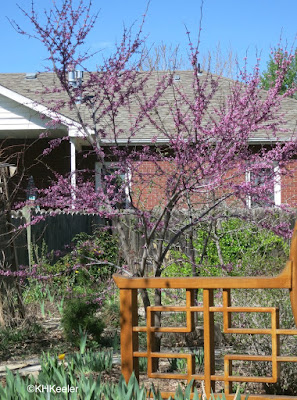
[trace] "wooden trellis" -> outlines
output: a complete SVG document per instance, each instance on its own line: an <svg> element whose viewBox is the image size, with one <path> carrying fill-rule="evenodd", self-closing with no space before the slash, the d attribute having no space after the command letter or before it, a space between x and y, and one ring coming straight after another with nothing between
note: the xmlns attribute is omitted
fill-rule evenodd
<svg viewBox="0 0 297 400"><path fill-rule="evenodd" d="M297 223L296 223L291 243L290 258L281 274L275 277L233 277L145 278L128 278L114 274L114 279L120 290L121 336L121 352L122 372L127 382L133 371L139 378L139 357L147 357L147 373L149 378L187 380L205 381L206 396L210 396L211 391L215 392L215 382L223 382L227 399L234 399L232 382L243 382L276 383L279 378L282 361L296 363L296 380L297 378L297 354L288 356L281 356L280 341L280 335L297 335L297 329L281 329L279 325L279 311L277 307L231 307L231 289L288 289L290 293L291 304L296 326L297 326ZM214 313L223 313L223 332L227 334L253 334L267 335L271 336L271 355L228 354L224 356L224 374L219 375L215 373L214 317ZM196 312L203 313L204 343L204 374L195 374L195 355L169 352L164 353L154 351L154 340L157 332L178 333L194 332L194 316ZM166 289L186 289L186 306L152 306L147 308L146 326L138 326L138 314L137 295L139 290L144 288L151 289L157 288ZM232 328L232 313L271 313L271 326L264 328ZM232 365L234 361L269 362L272 368L271 376L242 376L232 374ZM186 316L186 327L155 327L154 322L154 316L156 312L184 312ZM161 373L156 370L154 359L162 359L165 358L185 358L187 363L187 373ZM297 399L297 397L268 395L249 395L249 400L288 399ZM138 342L138 336L139 332L145 332L147 339L146 351L139 351ZM194 289L203 289L203 303L200 307L194 305ZM214 289L223 289L223 301L221 306L214 306ZM162 392L163 397L168 397L175 393L167 392Z"/></svg>

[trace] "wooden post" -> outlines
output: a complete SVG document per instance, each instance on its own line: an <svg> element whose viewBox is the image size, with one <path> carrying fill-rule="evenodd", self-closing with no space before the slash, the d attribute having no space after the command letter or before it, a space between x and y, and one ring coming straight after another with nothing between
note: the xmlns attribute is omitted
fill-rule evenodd
<svg viewBox="0 0 297 400"><path fill-rule="evenodd" d="M139 379L139 362L138 358L133 358L133 352L138 350L138 333L133 331L133 327L138 325L137 289L120 289L120 314L121 336L121 355L122 373L127 383L128 382L133 371L134 371L136 378Z"/></svg>
<svg viewBox="0 0 297 400"><path fill-rule="evenodd" d="M271 328L272 332L271 336L272 344L272 375L276 383L279 379L280 375L280 363L277 362L277 358L280 354L280 338L278 334L277 333L277 329L279 329L279 309L275 308L273 312L271 314Z"/></svg>
<svg viewBox="0 0 297 400"><path fill-rule="evenodd" d="M292 286L290 290L290 297L292 310L295 322L296 328L297 326L297 221L296 221L290 247L290 254L289 259L293 262L292 269Z"/></svg>
<svg viewBox="0 0 297 400"><path fill-rule="evenodd" d="M31 207L29 206L25 206L22 210L22 215L24 218L26 222L27 243L28 257L30 272L33 264L32 256L33 256L32 238L31 222Z"/></svg>
<svg viewBox="0 0 297 400"><path fill-rule="evenodd" d="M211 381L211 375L214 375L215 371L215 363L214 340L214 313L209 311L209 308L214 305L213 289L203 289L203 307L204 329L204 367L205 385L205 389L207 397L210 397L211 391L215 392L215 382Z"/></svg>
<svg viewBox="0 0 297 400"><path fill-rule="evenodd" d="M227 333L229 328L231 328L231 313L227 311L227 307L231 307L231 290L229 289L224 289L223 292L223 333ZM225 377L228 376L232 375L232 361L229 360L225 366ZM232 382L229 382L225 380L224 387L225 385L225 394L229 394L233 392L232 387Z"/></svg>

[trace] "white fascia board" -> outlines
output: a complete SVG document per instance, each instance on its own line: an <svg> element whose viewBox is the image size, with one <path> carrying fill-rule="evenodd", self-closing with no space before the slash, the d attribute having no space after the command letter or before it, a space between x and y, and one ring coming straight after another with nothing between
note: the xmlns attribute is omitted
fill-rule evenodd
<svg viewBox="0 0 297 400"><path fill-rule="evenodd" d="M150 138L144 139L130 139L128 142L127 139L122 138L120 139L115 140L117 141L110 139L102 139L100 140L100 144L105 145L115 146L116 144L123 145L127 145L127 144L131 146L140 145L147 145L164 144L168 144L170 140L164 139L160 139L153 143L152 143ZM70 137L74 137L81 138L87 140L89 135L93 138L95 137L90 128L88 128L88 135L86 136L85 132L81 129L76 129L70 126L69 131L69 135Z"/></svg>
<svg viewBox="0 0 297 400"><path fill-rule="evenodd" d="M258 137L254 137L252 138L251 138L247 141L251 144L268 144L281 142L285 142L291 140L291 138L290 137L274 138L268 139L270 138L265 138L261 137L257 138Z"/></svg>
<svg viewBox="0 0 297 400"><path fill-rule="evenodd" d="M261 138L252 138L248 140L250 144L267 144L276 143L280 141L285 141L290 139L288 138L276 140L278 139L275 139L271 140L266 138L265 139ZM151 139L149 138L145 138L147 139L130 139L128 144L133 145L152 145ZM165 138L161 138L163 139L158 139L152 144L168 144L169 140ZM101 143L106 144L111 144L109 145L115 144L115 141L110 139L103 139L102 138ZM117 143L122 144L127 144L127 140L125 139L117 139Z"/></svg>
<svg viewBox="0 0 297 400"><path fill-rule="evenodd" d="M45 106L36 102L36 101L30 99L11 90L4 87L4 86L0 85L0 94L4 96L37 112L46 116L51 119L55 119L58 118L62 123L64 125L68 127L74 127L77 129L81 129L81 125L75 121L71 119L51 110Z"/></svg>
<svg viewBox="0 0 297 400"><path fill-rule="evenodd" d="M133 145L147 145L164 144L168 144L169 140L165 138L157 139L153 144L150 138L141 139L139 138L131 139L127 143L127 139L121 138L116 141L111 139L101 139L100 142L107 145L114 145L117 143L121 145L126 145L124 144ZM292 140L288 137L277 139L257 138L253 138L249 139L249 144L268 144L277 143L281 141L287 141ZM76 137L86 138L86 134L81 127L69 127L69 136ZM88 127L88 135L94 136L92 133L92 129Z"/></svg>
<svg viewBox="0 0 297 400"><path fill-rule="evenodd" d="M153 144L150 138L142 139L137 139L139 138L135 139L130 139L128 142L127 139L117 139L116 143L115 142L114 140L108 139L102 139L101 142L103 144L115 145L117 143L119 144L138 145L147 145L164 144L168 144L170 140L166 139L157 139Z"/></svg>
<svg viewBox="0 0 297 400"><path fill-rule="evenodd" d="M79 138L87 138L88 135L92 136L93 131L89 128L86 128L87 132L87 136L85 131L81 125L75 122L73 122L75 123L69 126L68 124L68 132L70 137Z"/></svg>
<svg viewBox="0 0 297 400"><path fill-rule="evenodd" d="M109 145L113 146L117 144L122 145L128 145L132 146L139 145L143 146L144 145L165 145L169 143L169 140L165 138L158 139L152 143L150 138L140 139L141 138L130 139L128 142L127 139L121 138L116 141L111 139L101 139L100 142L103 145ZM280 141L286 141L290 140L289 138L275 139L270 140L266 138L265 140L262 138L251 138L248 143L252 145L261 144L269 144L276 143ZM85 133L80 126L80 128L69 127L69 137L78 137L87 139ZM94 137L90 128L88 130L88 135Z"/></svg>

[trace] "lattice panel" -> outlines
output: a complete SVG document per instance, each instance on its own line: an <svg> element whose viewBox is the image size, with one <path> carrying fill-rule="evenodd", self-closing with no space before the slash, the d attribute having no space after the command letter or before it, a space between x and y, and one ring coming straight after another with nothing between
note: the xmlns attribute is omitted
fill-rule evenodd
<svg viewBox="0 0 297 400"><path fill-rule="evenodd" d="M114 274L114 279L120 290L121 336L121 352L122 372L127 383L133 371L139 377L139 357L146 357L148 361L147 373L150 378L171 379L180 379L204 381L207 396L210 396L212 389L214 392L216 382L223 382L227 400L233 400L232 389L232 382L277 383L280 374L281 364L285 362L297 363L297 355L282 356L280 349L280 335L297 335L297 329L280 329L279 324L279 313L277 307L231 307L231 289L289 289L292 311L297 327L297 224L296 222L291 244L290 257L282 273L275 277L201 277L167 278L135 277L129 278ZM228 334L253 335L269 335L271 342L271 354L263 355L256 355L242 354L238 355L230 354L224 356L224 373L220 375L215 375L214 317L214 313L222 313L223 319L223 333ZM199 375L195 373L195 358L193 354L183 354L156 352L155 347L156 333L191 333L194 329L194 313L203 313L204 345L204 373ZM146 326L139 326L138 321L137 295L139 290L146 289L186 289L186 306L153 306L147 308L147 319ZM236 328L232 326L232 313L269 313L271 317L271 326L267 328ZM271 376L236 376L232 371L236 361L251 362L271 362ZM187 369L185 374L158 373L155 360L159 358L186 358ZM184 327L155 326L154 317L157 312L186 312L186 323ZM139 352L138 337L140 332L145 332L147 339L147 346L146 351ZM222 306L214 306L214 289L223 289L223 301ZM203 289L203 306L194 306L194 291L198 289ZM249 395L249 400L264 400L279 399L280 396L255 395ZM297 397L281 396L282 400L297 399ZM162 392L163 399L174 393ZM243 394L242 399L246 398Z"/></svg>
<svg viewBox="0 0 297 400"><path fill-rule="evenodd" d="M133 352L133 356L137 358L142 357L147 357L147 372L148 378L157 379L170 379L204 381L209 388L214 390L214 383L219 381L224 382L225 394L232 394L232 382L238 382L275 383L279 380L281 362L297 362L297 356L280 356L280 343L279 339L280 335L297 335L297 329L279 329L279 310L275 307L232 307L231 302L230 289L223 290L223 302L222 306L213 306L213 290L204 290L203 298L204 300L203 306L194 306L193 295L193 290L189 289L186 292L186 306L152 306L147 308L147 321L146 326L133 326L133 332L145 332L147 337L147 348L146 352L141 352L137 351ZM215 375L214 366L214 345L212 336L209 332L214 329L214 313L223 313L223 334L271 335L271 347L272 351L270 355L228 354L224 356L224 374L220 375ZM167 352L154 352L154 341L156 332L165 333L189 333L194 331L194 313L203 313L204 325L204 353L205 357L203 374L195 374L195 354ZM231 323L232 317L232 313L270 313L271 326L267 328L234 328ZM272 376L240 376L232 374L233 361L268 362L272 364ZM156 312L181 312L186 314L186 325L181 327L173 327L167 326L155 327L154 316ZM185 359L187 368L185 373L180 373L156 372L154 369L154 359L171 359ZM174 394L166 392L167 396Z"/></svg>

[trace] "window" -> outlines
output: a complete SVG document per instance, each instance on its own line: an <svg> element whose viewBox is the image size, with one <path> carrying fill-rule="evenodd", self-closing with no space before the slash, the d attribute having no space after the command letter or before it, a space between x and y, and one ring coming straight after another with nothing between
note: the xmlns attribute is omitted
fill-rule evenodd
<svg viewBox="0 0 297 400"><path fill-rule="evenodd" d="M264 185L266 181L273 178L273 190L270 194L270 199L276 207L281 205L281 187L280 172L279 167L277 164L272 168L264 168L256 175L251 171L246 171L246 182L252 182L253 186L258 187ZM264 202L249 195L247 199L247 204L248 208L261 207L265 205Z"/></svg>
<svg viewBox="0 0 297 400"><path fill-rule="evenodd" d="M126 209L130 207L131 202L130 195L131 179L131 175L129 171L122 174L117 174L115 178L112 181L113 184L118 187L116 190L117 194L120 190L124 192L122 195L123 198L122 201L117 204L117 208ZM102 164L96 161L95 166L95 190L102 186L102 181L104 178ZM105 166L107 170L107 175L113 175L119 168L116 163L112 162L106 162Z"/></svg>

